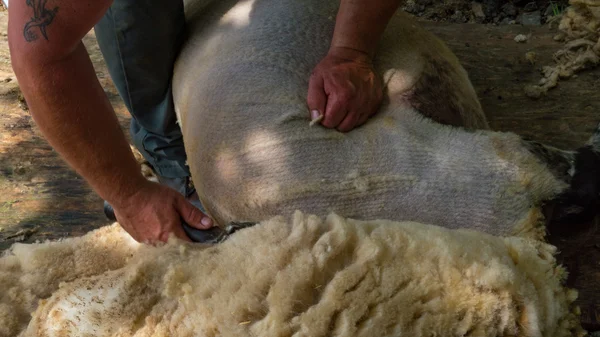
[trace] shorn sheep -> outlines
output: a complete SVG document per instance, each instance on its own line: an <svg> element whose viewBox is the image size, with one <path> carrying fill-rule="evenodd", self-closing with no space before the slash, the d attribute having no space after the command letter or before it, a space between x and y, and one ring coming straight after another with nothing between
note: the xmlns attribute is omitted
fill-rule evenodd
<svg viewBox="0 0 600 337"><path fill-rule="evenodd" d="M563 205L562 210L582 209L597 198L600 183L598 174L590 174L591 168L600 166L599 156L588 147L576 153L564 151L523 139L515 134L490 131L478 99L465 71L450 50L438 39L421 28L406 15L398 13L393 17L384 34L373 64L386 85L385 101L378 114L363 126L349 133L341 133L316 125L310 128L306 96L310 71L327 52L337 9L337 1L254 0L213 2L191 0L186 4L190 33L176 64L173 82L176 110L181 124L193 180L204 206L217 223L224 225L230 222L257 222L279 215L288 215L297 210L324 217L331 212L354 219L383 219L427 223L451 228L466 227L497 235L504 235L536 231L540 206L553 198L578 205ZM600 140L596 136L595 147L600 150ZM563 200L566 194L579 197Z"/></svg>
<svg viewBox="0 0 600 337"><path fill-rule="evenodd" d="M237 231L221 244L185 244L174 240L157 247L137 244L116 224L64 241L28 245L16 244L0 259L0 283L4 289L0 298L0 336L533 336L582 336L574 303L576 292L563 287L565 272L554 260L555 248L543 242L542 205L554 203L559 215L566 218L586 213L598 193L600 130L577 152L564 151L523 139L516 135L490 131L467 74L447 47L406 16L398 13L387 28L374 63L386 85L385 101L379 113L363 126L346 134L309 124L305 95L310 70L326 52L334 23L337 2L325 0L275 0L213 1L191 0L185 4L191 33L177 62L173 82L177 110L196 187L210 215L222 226L239 221L260 222L254 226Z"/></svg>

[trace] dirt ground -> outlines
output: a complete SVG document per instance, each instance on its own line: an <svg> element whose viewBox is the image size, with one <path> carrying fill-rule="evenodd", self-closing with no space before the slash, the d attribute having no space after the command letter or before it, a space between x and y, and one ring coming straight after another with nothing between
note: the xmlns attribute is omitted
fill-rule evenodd
<svg viewBox="0 0 600 337"><path fill-rule="evenodd" d="M40 134L27 110L11 67L7 39L7 12L3 11L0 14L0 106L2 110L0 116L0 251L7 248L12 242L19 241L31 242L33 240L83 234L90 229L107 223L102 212L102 200L90 190L83 180L65 165ZM97 74L118 114L122 125L125 129L128 122L128 115L106 71L101 54L95 42L93 34L89 34L84 41L98 70Z"/></svg>
<svg viewBox="0 0 600 337"><path fill-rule="evenodd" d="M455 0L446 0L442 1L426 0L405 0L403 6L404 10L418 17L437 22L470 23L520 24L522 23L538 25L546 22L553 16L563 11L568 5L568 0Z"/></svg>
<svg viewBox="0 0 600 337"><path fill-rule="evenodd" d="M540 77L539 68L552 62L552 54L561 46L552 39L554 32L547 27L539 26L463 24L430 22L423 22L424 26L442 38L458 56L469 73L493 128L497 130L510 131L553 145L573 149L585 142L600 119L600 69L585 72L570 80L561 82L559 86L540 99L533 100L525 96L523 85L537 82ZM7 18L6 11L0 14L0 252L15 242L25 242L78 235L108 223L102 212L102 200L71 170L64 163L41 136L25 108L11 67L6 34ZM600 220L589 224L554 227L549 239L561 250L559 257L570 271L569 284L579 290L583 324L590 330L600 330ZM127 129L128 115L110 80L92 33L84 38L99 77L118 114L123 128ZM518 34L529 35L527 43L516 43L513 38ZM537 58L533 63L525 58L526 52L534 52Z"/></svg>

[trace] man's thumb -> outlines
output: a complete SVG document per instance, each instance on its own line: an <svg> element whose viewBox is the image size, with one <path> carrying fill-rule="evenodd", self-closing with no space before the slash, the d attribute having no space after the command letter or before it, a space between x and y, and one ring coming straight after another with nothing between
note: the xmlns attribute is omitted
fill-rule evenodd
<svg viewBox="0 0 600 337"><path fill-rule="evenodd" d="M327 101L327 96L324 89L323 78L319 76L313 75L309 81L309 85L307 97L307 104L310 111L310 119L314 121L320 118L324 115Z"/></svg>
<svg viewBox="0 0 600 337"><path fill-rule="evenodd" d="M203 213L196 207L192 204L183 198L179 202L178 209L179 207L179 212L183 220L189 225L195 228L200 229L210 229L213 225L213 221L208 216Z"/></svg>

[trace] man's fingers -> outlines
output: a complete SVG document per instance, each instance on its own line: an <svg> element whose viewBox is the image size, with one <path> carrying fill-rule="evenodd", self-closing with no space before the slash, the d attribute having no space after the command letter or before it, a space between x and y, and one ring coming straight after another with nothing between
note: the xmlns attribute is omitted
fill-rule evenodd
<svg viewBox="0 0 600 337"><path fill-rule="evenodd" d="M307 103L310 113L310 119L313 120L317 119L319 116L324 114L327 101L327 96L324 89L324 82L322 77L318 75L312 75L310 78L307 99Z"/></svg>
<svg viewBox="0 0 600 337"><path fill-rule="evenodd" d="M358 118L358 120L354 127L358 127L364 124L368 121L370 117L376 114L380 107L382 99L382 92L380 91L376 91L374 95L374 99L373 97L366 106L368 106L368 112L366 113L361 114Z"/></svg>
<svg viewBox="0 0 600 337"><path fill-rule="evenodd" d="M375 104L369 113L364 113L360 115L357 122L355 126L356 127L360 126L366 123L370 117L376 113L379 107L379 101L377 101L376 106Z"/></svg>
<svg viewBox="0 0 600 337"><path fill-rule="evenodd" d="M210 229L213 225L213 221L192 204L186 200L182 197L178 202L177 208L183 220L184 221L191 226L198 229Z"/></svg>
<svg viewBox="0 0 600 337"><path fill-rule="evenodd" d="M352 111L347 114L343 120L339 125L337 128L338 131L344 132L348 132L355 128L358 124L360 118L359 114L355 111Z"/></svg>
<svg viewBox="0 0 600 337"><path fill-rule="evenodd" d="M356 127L360 126L366 123L370 117L368 114L365 114L361 116L355 126Z"/></svg>
<svg viewBox="0 0 600 337"><path fill-rule="evenodd" d="M327 105L324 118L322 123L325 127L332 128L336 128L343 121L346 116L348 112L347 110L348 102L345 96L342 96L338 94L331 94L328 98Z"/></svg>

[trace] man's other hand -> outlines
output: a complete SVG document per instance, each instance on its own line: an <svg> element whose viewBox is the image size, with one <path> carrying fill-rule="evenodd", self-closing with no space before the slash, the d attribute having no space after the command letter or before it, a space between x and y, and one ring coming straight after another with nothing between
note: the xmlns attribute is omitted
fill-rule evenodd
<svg viewBox="0 0 600 337"><path fill-rule="evenodd" d="M375 74L370 57L365 53L353 49L336 47L330 49L328 53L314 69L309 81L307 103L313 120L323 115L322 125L328 128L334 128L342 132L347 132L365 123L369 117L376 113L380 105L383 96L381 80Z"/></svg>

